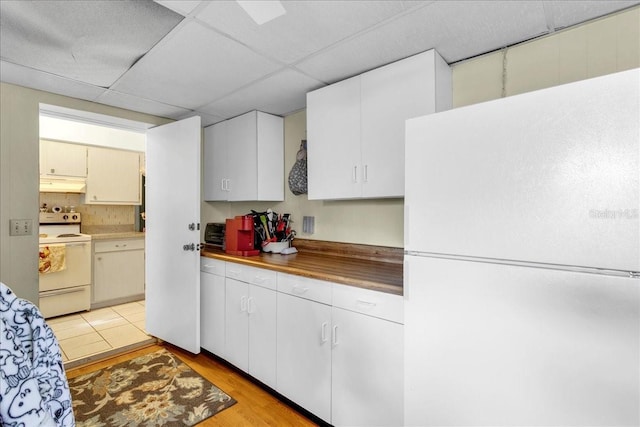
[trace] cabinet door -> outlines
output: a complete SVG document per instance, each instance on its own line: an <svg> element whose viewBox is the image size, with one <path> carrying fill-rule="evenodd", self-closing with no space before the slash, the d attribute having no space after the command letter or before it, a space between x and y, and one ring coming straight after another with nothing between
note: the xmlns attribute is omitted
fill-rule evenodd
<svg viewBox="0 0 640 427"><path fill-rule="evenodd" d="M307 94L308 172L308 199L339 199L360 197L362 177L360 146L360 77L355 77Z"/></svg>
<svg viewBox="0 0 640 427"><path fill-rule="evenodd" d="M97 147L88 147L88 170L86 194L86 203L125 204L141 204L140 153L136 152Z"/></svg>
<svg viewBox="0 0 640 427"><path fill-rule="evenodd" d="M248 284L234 279L225 278L225 288L226 294L225 301L225 346L226 360L245 372L248 372L248 321L247 310L249 293Z"/></svg>
<svg viewBox="0 0 640 427"><path fill-rule="evenodd" d="M330 334L331 307L326 305L281 293L277 293L277 391L329 423L331 414L331 357Z"/></svg>
<svg viewBox="0 0 640 427"><path fill-rule="evenodd" d="M96 253L94 256L94 296L93 301L96 303L140 295L144 295L145 271L144 266L145 264L144 249L112 252Z"/></svg>
<svg viewBox="0 0 640 427"><path fill-rule="evenodd" d="M249 373L256 378L272 388L276 389L276 291L253 285L249 285L250 295L247 304L247 311L249 315L249 352L248 357Z"/></svg>
<svg viewBox="0 0 640 427"><path fill-rule="evenodd" d="M334 307L332 311L332 426L403 426L403 325Z"/></svg>
<svg viewBox="0 0 640 427"><path fill-rule="evenodd" d="M421 116L435 112L435 87L434 50L364 73L361 77L361 104L363 183L362 197L402 197L404 193L404 155L405 123L407 119Z"/></svg>
<svg viewBox="0 0 640 427"><path fill-rule="evenodd" d="M224 349L225 347L225 277L205 272L201 272L201 347L215 354L220 357L226 358Z"/></svg>
<svg viewBox="0 0 640 427"><path fill-rule="evenodd" d="M204 201L225 201L228 199L227 164L227 148L228 144L227 129L227 120L205 128L204 131L204 172L204 180L203 184L204 188Z"/></svg>
<svg viewBox="0 0 640 427"><path fill-rule="evenodd" d="M257 180L257 200L274 201L280 201L284 200L284 153L283 118L261 112L257 112L257 169L258 173Z"/></svg>
<svg viewBox="0 0 640 427"><path fill-rule="evenodd" d="M58 176L87 177L87 147L83 145L64 143L45 140L40 142L40 174Z"/></svg>
<svg viewBox="0 0 640 427"><path fill-rule="evenodd" d="M258 167L256 141L256 112L253 111L227 121L228 142L228 162L229 192L228 197L230 201L257 200L257 174Z"/></svg>

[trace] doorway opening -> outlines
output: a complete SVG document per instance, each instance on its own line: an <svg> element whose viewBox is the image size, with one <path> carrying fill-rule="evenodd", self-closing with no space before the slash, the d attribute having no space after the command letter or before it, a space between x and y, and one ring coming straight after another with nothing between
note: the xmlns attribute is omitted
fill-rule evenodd
<svg viewBox="0 0 640 427"><path fill-rule="evenodd" d="M100 154L107 153L113 161L121 163L116 153L124 153L126 159L139 159L138 177L139 194L137 200L123 198L103 201L93 199L85 192L46 191L46 187L40 187L40 212L73 212L81 216L81 233L93 236L91 246L91 293L90 310L65 313L63 309L55 309L50 316L42 309L60 344L66 366L71 367L156 342L145 330L145 307L144 222L144 189L146 141L146 131L156 125L40 103L40 175L51 181L67 179L68 170L74 170L77 157L58 155L67 146L84 148L86 155L82 160L87 162L90 155L96 156L93 161L101 162ZM109 242L132 242L137 250L121 254L109 247ZM98 176L88 177L85 163L83 176L73 176L73 180L87 181L94 179L95 185L101 185ZM122 276L121 271L130 272L137 269L138 275ZM55 157L60 167L46 163ZM112 173L123 175L119 168ZM47 149L54 154L47 158ZM112 181L117 182L120 177L114 176ZM128 265L118 265L124 261Z"/></svg>

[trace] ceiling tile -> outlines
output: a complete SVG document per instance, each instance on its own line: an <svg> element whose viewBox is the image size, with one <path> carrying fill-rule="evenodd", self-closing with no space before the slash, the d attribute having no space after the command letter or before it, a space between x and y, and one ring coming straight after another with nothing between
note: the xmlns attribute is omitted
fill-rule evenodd
<svg viewBox="0 0 640 427"><path fill-rule="evenodd" d="M372 31L346 41L328 50L299 63L297 67L313 77L329 82L334 82L435 47L448 63L497 49L506 45L533 37L547 31L542 3L533 1L504 2L486 1L458 1L448 2L440 1L418 9L414 13L402 16Z"/></svg>
<svg viewBox="0 0 640 427"><path fill-rule="evenodd" d="M286 14L262 25L257 25L235 1L214 1L196 15L197 18L235 39L266 55L288 64L293 63L313 53L404 11L403 3L396 1L375 1L371 2L355 1L283 1Z"/></svg>
<svg viewBox="0 0 640 427"><path fill-rule="evenodd" d="M1 80L4 82L26 87L80 99L92 101L98 97L105 89L84 83L79 82L61 77L48 73L3 61L0 61L0 72Z"/></svg>
<svg viewBox="0 0 640 427"><path fill-rule="evenodd" d="M207 114L199 111L192 111L184 115L176 118L178 120L186 119L191 117L198 116L201 118L201 126L206 127L222 121L225 119L214 115Z"/></svg>
<svg viewBox="0 0 640 427"><path fill-rule="evenodd" d="M239 44L213 31L194 21L188 21L161 42L127 72L112 88L120 92L185 108L192 109L211 102L259 78L276 70L279 66Z"/></svg>
<svg viewBox="0 0 640 427"><path fill-rule="evenodd" d="M306 92L325 86L322 82L311 78L297 71L288 68L271 76L243 88L217 101L198 109L205 112L229 118L255 109L277 115L283 115L304 108L306 104Z"/></svg>
<svg viewBox="0 0 640 427"><path fill-rule="evenodd" d="M187 16L195 10L195 8L201 4L201 1L197 0L153 0L156 2L184 16Z"/></svg>
<svg viewBox="0 0 640 427"><path fill-rule="evenodd" d="M582 22L609 14L613 12L640 4L640 1L578 1L574 0L568 1L561 1L555 0L553 1L544 1L544 7L549 9L553 19L554 29L559 29L571 26Z"/></svg>
<svg viewBox="0 0 640 427"><path fill-rule="evenodd" d="M94 101L108 105L132 110L162 117L173 118L174 119L191 111L190 110L161 103L121 93L111 90L107 90Z"/></svg>
<svg viewBox="0 0 640 427"><path fill-rule="evenodd" d="M124 2L102 1L0 1L0 51L3 60L33 68L71 79L107 88L174 27L181 21L183 17L149 0Z"/></svg>

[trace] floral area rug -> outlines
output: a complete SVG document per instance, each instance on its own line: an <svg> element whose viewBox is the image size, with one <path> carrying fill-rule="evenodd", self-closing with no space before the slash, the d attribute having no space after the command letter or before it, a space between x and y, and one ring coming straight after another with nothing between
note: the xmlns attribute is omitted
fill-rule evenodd
<svg viewBox="0 0 640 427"><path fill-rule="evenodd" d="M236 401L190 368L171 353L165 349L145 355L71 379L69 383L77 427L92 427L175 426L191 426L233 405Z"/></svg>

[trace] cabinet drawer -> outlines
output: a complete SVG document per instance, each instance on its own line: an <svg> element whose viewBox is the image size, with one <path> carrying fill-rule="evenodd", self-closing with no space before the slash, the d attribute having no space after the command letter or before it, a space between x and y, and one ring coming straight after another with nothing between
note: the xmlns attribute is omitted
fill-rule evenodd
<svg viewBox="0 0 640 427"><path fill-rule="evenodd" d="M122 240L117 240L99 241L95 242L94 250L96 253L101 252L108 252L130 250L135 250L144 249L145 245L144 239L124 239Z"/></svg>
<svg viewBox="0 0 640 427"><path fill-rule="evenodd" d="M43 317L47 318L82 311L86 311L90 309L91 301L91 285L76 287L44 292L40 292L39 297L39 307Z"/></svg>
<svg viewBox="0 0 640 427"><path fill-rule="evenodd" d="M332 283L300 276L283 273L278 273L277 288L278 291L325 304L331 305L331 301Z"/></svg>
<svg viewBox="0 0 640 427"><path fill-rule="evenodd" d="M243 265L230 262L226 266L226 277L232 278L244 282L252 284L274 290L276 290L276 272L269 270Z"/></svg>
<svg viewBox="0 0 640 427"><path fill-rule="evenodd" d="M333 306L387 320L399 323L403 323L403 313L404 301L403 296L384 293L378 291L337 284L333 284Z"/></svg>
<svg viewBox="0 0 640 427"><path fill-rule="evenodd" d="M205 257L201 257L200 262L200 271L209 273L221 276L225 276L225 261Z"/></svg>

